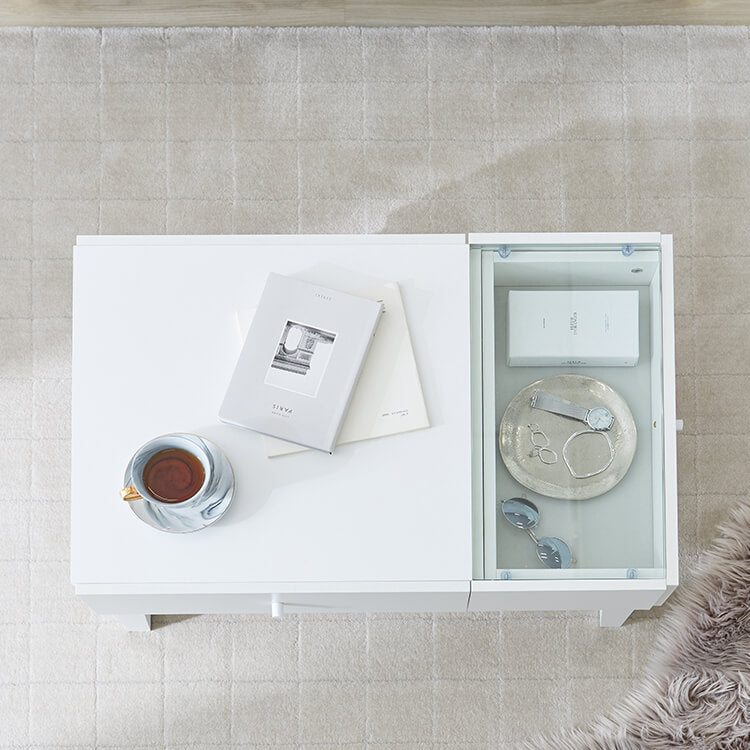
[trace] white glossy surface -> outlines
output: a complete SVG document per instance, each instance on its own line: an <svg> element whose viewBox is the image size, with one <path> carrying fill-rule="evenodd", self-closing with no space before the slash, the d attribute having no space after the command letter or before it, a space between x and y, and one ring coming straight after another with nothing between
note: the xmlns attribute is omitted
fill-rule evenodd
<svg viewBox="0 0 750 750"><path fill-rule="evenodd" d="M470 581L471 558L468 256L462 234L430 237L294 237L196 238L152 237L80 238L74 257L73 454L72 479L72 581L77 584L130 584L373 581ZM219 423L216 414L239 352L235 312L255 305L270 270L345 290L396 280L400 283L432 427L427 430L342 446L331 456L316 452L266 459L260 435ZM226 516L216 525L195 534L175 536L157 532L139 521L118 497L125 466L134 449L153 436L172 431L196 432L214 441L226 452L237 474L237 494Z"/></svg>

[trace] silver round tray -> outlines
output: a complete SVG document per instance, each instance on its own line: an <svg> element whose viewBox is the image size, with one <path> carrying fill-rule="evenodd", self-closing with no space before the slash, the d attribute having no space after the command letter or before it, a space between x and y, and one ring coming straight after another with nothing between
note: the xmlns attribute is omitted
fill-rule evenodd
<svg viewBox="0 0 750 750"><path fill-rule="evenodd" d="M564 499L586 499L598 496L610 490L620 482L630 467L637 445L637 431L632 414L625 400L611 386L593 378L576 374L561 374L548 377L527 385L511 400L501 421L498 437L500 455L511 476L523 486L542 495ZM566 417L530 407L532 394L538 388L586 407L605 406L614 416L614 422L608 433L614 453L611 463L604 471L588 478L575 478L563 457L563 446L574 433L588 429L585 424ZM570 442L568 456L577 473L584 474L605 464L610 456L610 449L605 437L591 435L583 435ZM544 463L536 453L531 441L530 424L538 425L549 440L549 448L559 456L555 463ZM545 457L548 461L552 454L546 453Z"/></svg>

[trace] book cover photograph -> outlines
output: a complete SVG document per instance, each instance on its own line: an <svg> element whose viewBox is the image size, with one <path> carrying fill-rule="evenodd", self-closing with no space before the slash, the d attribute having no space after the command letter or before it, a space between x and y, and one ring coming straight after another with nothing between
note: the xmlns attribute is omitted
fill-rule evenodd
<svg viewBox="0 0 750 750"><path fill-rule="evenodd" d="M285 321L276 351L268 369L264 383L273 386L312 397L316 396L332 353L332 349L337 334L295 321Z"/></svg>
<svg viewBox="0 0 750 750"><path fill-rule="evenodd" d="M304 446L332 453L353 392L382 312L382 303L273 273L268 278L250 326L224 400L219 411L219 420Z"/></svg>

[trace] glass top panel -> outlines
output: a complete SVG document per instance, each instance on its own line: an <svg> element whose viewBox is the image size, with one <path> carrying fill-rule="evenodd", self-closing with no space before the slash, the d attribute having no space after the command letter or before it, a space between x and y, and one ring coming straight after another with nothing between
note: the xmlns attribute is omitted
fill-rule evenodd
<svg viewBox="0 0 750 750"><path fill-rule="evenodd" d="M483 359L484 477L485 579L572 579L659 578L664 576L663 471L663 431L660 252L651 245L625 255L619 246L582 247L538 246L514 249L504 258L494 248L482 250Z"/></svg>

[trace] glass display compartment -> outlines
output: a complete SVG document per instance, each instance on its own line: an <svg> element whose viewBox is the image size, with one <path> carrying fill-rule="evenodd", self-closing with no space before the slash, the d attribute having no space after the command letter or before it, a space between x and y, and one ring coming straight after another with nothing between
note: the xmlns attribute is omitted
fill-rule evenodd
<svg viewBox="0 0 750 750"><path fill-rule="evenodd" d="M482 395L474 413L481 411L481 448L474 460L481 471L481 497L475 510L475 537L482 552L475 557L475 578L490 580L579 579L657 579L665 577L665 510L663 280L661 234L638 234L619 239L619 235L575 235L581 239L554 245L540 241L532 234L507 244L474 241L471 245L473 322L480 330L481 383L474 384Z"/></svg>

